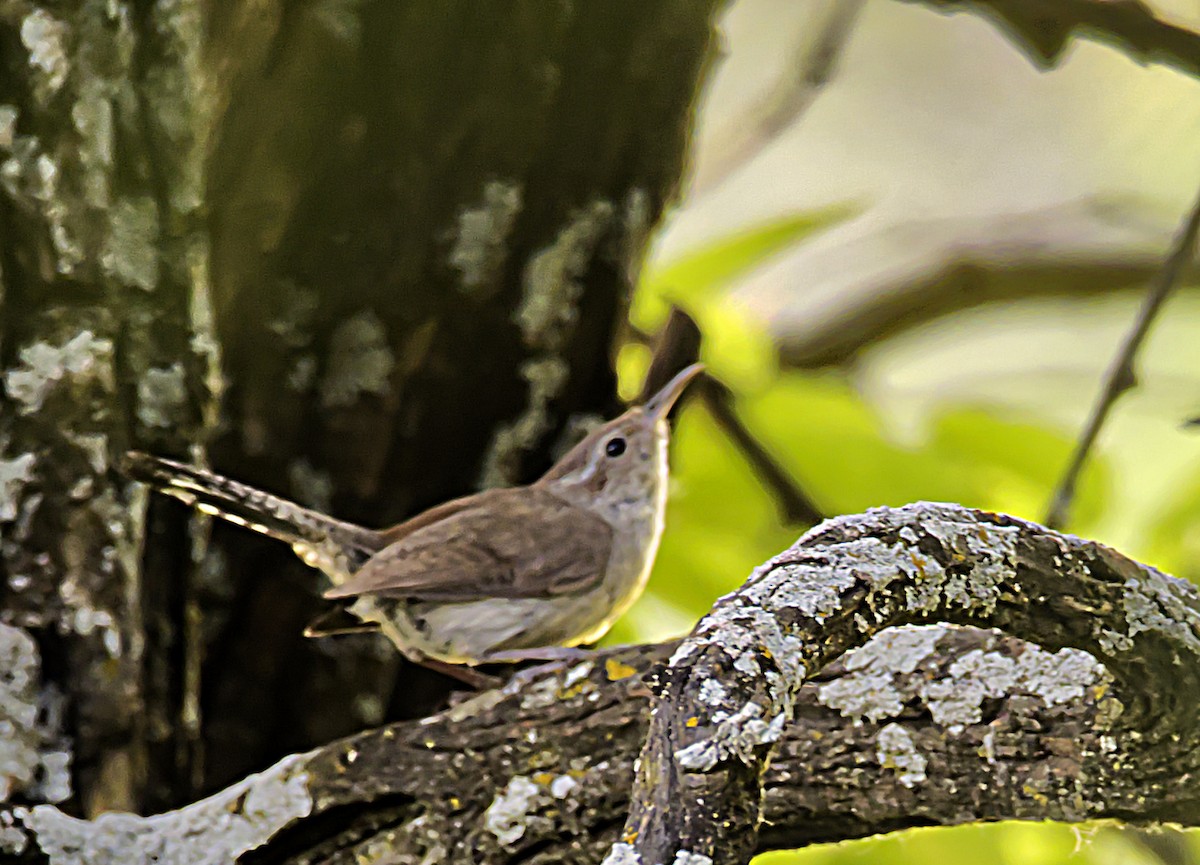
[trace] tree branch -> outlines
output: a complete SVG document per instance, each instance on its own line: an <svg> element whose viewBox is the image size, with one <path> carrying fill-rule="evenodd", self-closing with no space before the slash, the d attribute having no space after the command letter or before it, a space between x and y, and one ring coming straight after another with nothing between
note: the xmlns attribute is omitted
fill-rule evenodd
<svg viewBox="0 0 1200 865"><path fill-rule="evenodd" d="M1048 207L972 218L915 219L854 238L829 249L807 251L752 279L741 289L751 296L777 301L770 327L784 365L804 369L853 365L868 348L955 313L990 305L1050 298L1081 300L1143 291L1161 269L1163 256L1176 226L1161 224L1145 203L1091 197ZM806 291L785 296L773 292L772 285L804 284ZM1198 273L1191 267L1186 277L1193 280ZM907 251L897 259L896 249Z"/></svg>
<svg viewBox="0 0 1200 865"><path fill-rule="evenodd" d="M864 0L835 0L822 10L805 38L797 40L785 63L783 72L768 93L735 114L717 130L708 149L696 166L688 194L697 199L718 187L730 176L760 153L785 130L797 122L831 79L843 50L864 5Z"/></svg>
<svg viewBox="0 0 1200 865"><path fill-rule="evenodd" d="M1077 752L1062 767L1048 760L1043 781L1054 788L1113 790L1140 749L1136 736L1155 743L1180 742L1170 784L1151 783L1161 811L1185 814L1178 799L1195 802L1195 790L1173 786L1195 767L1196 720L1188 706L1200 680L1200 600L1194 587L1132 562L1107 548L1009 518L947 505L920 504L829 521L762 568L737 592L722 599L672 657L651 723L621 843L614 848L607 862L667 863L698 856L724 863L747 862L756 848L762 793L760 779L794 709L802 683L832 659L891 625L937 620L996 627L1049 648L1082 647L1107 666L1121 700L1122 728L1133 731L1126 742L1107 717L1096 719L1105 744L1099 750ZM879 746L893 764L918 775L914 744L899 731ZM1133 797L1115 796L1109 804L1119 813L1140 813ZM1104 752L1109 746L1125 752L1129 759L1114 762Z"/></svg>
<svg viewBox="0 0 1200 865"><path fill-rule="evenodd" d="M621 833L636 758L651 727L632 815L646 816L642 796L667 794L646 784L663 720L682 717L686 738L659 779L677 799L659 815L668 822L681 812L708 820L727 794L714 781L740 774L770 748L775 695L792 689L803 658L813 673L796 694L762 780L762 831L741 830L738 854L869 835L911 826L1005 819L1083 820L1105 817L1195 824L1199 797L1194 709L1200 602L1194 589L1104 548L1012 519L948 506L922 505L830 521L755 573L743 589L720 603L685 644L610 649L569 668L543 668L422 721L384 727L301 754L187 808L148 818L111 814L89 822L69 818L50 805L0 814L0 850L21 838L26 862L148 861L351 863L388 855L390 861L597 862L618 839L640 846L659 832ZM1042 641L1047 650L987 631L943 626L890 629L819 673L822 663L894 620L939 617L987 621ZM722 670L690 708L678 700L680 681L709 659ZM673 657L652 728L644 677ZM758 820L758 781L742 785L746 807L716 817ZM745 709L747 687L763 694L759 719ZM714 795L702 815L691 807L704 790ZM676 862L679 846L642 862Z"/></svg>
<svg viewBox="0 0 1200 865"><path fill-rule="evenodd" d="M924 4L943 12L975 11L1000 22L1002 30L1041 66L1057 65L1071 36L1076 34L1112 45L1138 61L1162 63L1192 76L1200 76L1200 34L1168 22L1156 16L1150 6L1138 0L1055 0L1054 4L1040 0L904 0Z"/></svg>
<svg viewBox="0 0 1200 865"><path fill-rule="evenodd" d="M1181 281L1195 254L1197 235L1200 231L1200 194L1198 194L1163 266L1152 282L1132 327L1126 336L1106 374L1103 385L1061 480L1054 494L1045 522L1049 527L1060 527L1065 523L1080 473L1102 427L1119 397L1136 384L1134 360L1164 302Z"/></svg>

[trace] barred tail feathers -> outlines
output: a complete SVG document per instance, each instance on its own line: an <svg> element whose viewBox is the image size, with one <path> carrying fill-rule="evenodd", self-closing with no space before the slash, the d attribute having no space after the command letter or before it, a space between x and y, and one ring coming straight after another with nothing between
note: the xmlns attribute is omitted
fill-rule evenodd
<svg viewBox="0 0 1200 865"><path fill-rule="evenodd" d="M133 479L150 485L200 510L290 544L307 563L326 572L337 582L384 544L380 533L329 517L295 503L200 468L139 452L126 453L122 467L125 474Z"/></svg>

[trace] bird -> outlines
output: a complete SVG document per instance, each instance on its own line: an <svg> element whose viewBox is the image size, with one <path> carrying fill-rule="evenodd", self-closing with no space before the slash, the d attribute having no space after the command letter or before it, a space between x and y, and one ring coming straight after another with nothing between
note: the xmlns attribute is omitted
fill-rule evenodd
<svg viewBox="0 0 1200 865"><path fill-rule="evenodd" d="M306 564L322 571L332 584L323 597L344 604L361 623L382 632L406 658L478 685L484 677L462 672L481 664L567 657L575 646L597 642L640 596L646 586L664 528L668 481L669 411L703 367L695 363L681 371L648 400L593 430L532 484L486 490L437 505L385 530L372 529L337 519L202 468L137 451L128 452L121 464L125 474L204 512L288 543Z"/></svg>

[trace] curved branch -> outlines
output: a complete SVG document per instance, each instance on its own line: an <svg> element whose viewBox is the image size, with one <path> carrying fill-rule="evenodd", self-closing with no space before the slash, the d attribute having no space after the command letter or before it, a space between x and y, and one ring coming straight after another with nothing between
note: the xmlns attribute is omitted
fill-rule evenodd
<svg viewBox="0 0 1200 865"><path fill-rule="evenodd" d="M1175 778L1188 778L1195 765L1196 720L1190 706L1200 680L1200 599L1194 586L1133 562L1108 548L1015 519L953 506L921 504L828 521L756 572L740 590L722 599L672 657L642 755L622 843L615 846L607 862L669 863L679 861L747 862L756 849L763 773L795 707L803 681L834 658L892 625L937 620L999 628L1049 648L1080 647L1105 664L1122 696L1122 723L1153 744L1180 743ZM1062 784L1105 787L1114 783L1118 763L1105 758L1105 746L1083 754L1078 770L1058 779ZM1196 792L1156 788L1168 811L1179 796L1194 802ZM913 748L897 734L880 751L908 757ZM1132 800L1111 805L1138 811Z"/></svg>
<svg viewBox="0 0 1200 865"><path fill-rule="evenodd" d="M1041 634L1049 647L1091 641L1108 668L1077 648L1051 652L993 632L947 626L892 628L812 677L800 688L763 780L759 851L869 835L914 826L1006 819L1084 820L1102 817L1195 823L1200 793L1195 768L1193 706L1196 599L1192 590L1103 548L1017 521L948 506L917 506L828 522L753 576L743 590L720 604L686 645L700 645L740 599L782 611L808 608L822 617L828 656L876 627L890 596L927 611L938 597L961 613L994 604L991 617L1018 633ZM49 805L0 813L0 851L24 844L22 861L63 863L109 859L130 865L152 861L352 863L388 854L392 861L597 862L622 835L634 767L649 728L649 679L674 654L659 718L680 707L670 700L685 664L710 653L669 644L607 650L571 666L540 668L427 719L380 728L291 758L204 801L152 818L108 814L94 821L74 820ZM731 659L732 674L702 691L707 699L742 688L747 665L765 663L771 687L785 687L778 672L792 663L787 652L752 650ZM710 718L697 713L696 731L713 739ZM734 758L689 778L704 784ZM774 641L766 617L749 620ZM740 741L747 745L756 726L747 720ZM779 632L788 637L803 616ZM891 550L892 561L871 552Z"/></svg>
<svg viewBox="0 0 1200 865"><path fill-rule="evenodd" d="M1076 34L1112 45L1137 61L1161 63L1193 76L1200 76L1200 34L1158 18L1152 8L1139 0L1057 0L1052 5L1040 0L904 0L918 2L944 12L975 11L999 21L1002 29L1040 65L1050 67L1058 63L1071 36Z"/></svg>

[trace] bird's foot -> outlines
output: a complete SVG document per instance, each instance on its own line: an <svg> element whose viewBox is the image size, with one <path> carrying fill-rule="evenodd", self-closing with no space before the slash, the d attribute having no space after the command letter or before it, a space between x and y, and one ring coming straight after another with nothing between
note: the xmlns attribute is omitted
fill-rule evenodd
<svg viewBox="0 0 1200 865"><path fill-rule="evenodd" d="M575 647L553 646L501 651L487 654L482 660L486 663L518 663L526 661L551 661L556 662L579 661L592 657L594 653L590 650Z"/></svg>
<svg viewBox="0 0 1200 865"><path fill-rule="evenodd" d="M469 666L449 663L428 658L423 658L416 662L420 665L458 680L477 690L487 690L498 687L504 683L503 679L483 673Z"/></svg>

